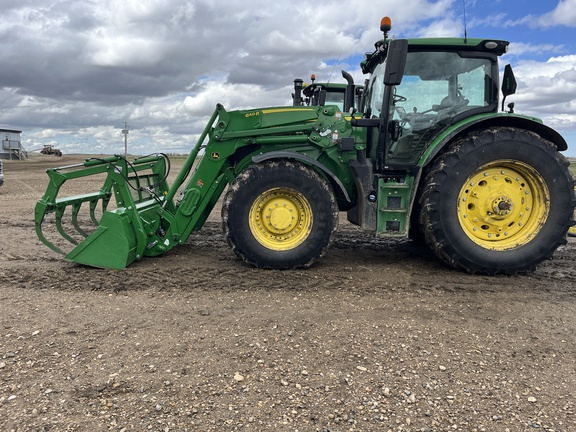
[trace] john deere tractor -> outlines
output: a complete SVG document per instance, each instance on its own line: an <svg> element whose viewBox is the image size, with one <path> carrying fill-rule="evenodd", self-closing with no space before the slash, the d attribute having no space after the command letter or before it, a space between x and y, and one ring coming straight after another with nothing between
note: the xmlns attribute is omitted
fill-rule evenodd
<svg viewBox="0 0 576 432"><path fill-rule="evenodd" d="M350 108L354 108L358 110L362 102L363 90L363 86L354 84L354 81L351 75L345 71L341 71L342 75L347 81L347 84L339 83L317 83L315 75L311 75L311 83L305 85L302 79L298 79L294 80L294 94L292 92L293 106L300 106L336 105L341 111L348 112Z"/></svg>
<svg viewBox="0 0 576 432"><path fill-rule="evenodd" d="M35 206L36 234L48 246L71 261L85 265L119 269L145 257L157 256L186 241L192 231L200 230L216 203L223 197L221 214L224 235L233 251L247 263L260 268L284 269L307 268L326 253L337 229L340 212L346 212L349 221L375 236L410 237L429 246L442 261L470 273L511 274L533 270L565 242L568 229L574 224L575 182L561 153L568 145L561 135L537 119L517 114L504 100L515 92L516 84L511 67L505 66L499 100L499 57L507 51L509 42L495 39L389 39L390 21L385 17L380 25L384 35L360 65L368 78L360 109L344 112L335 104L284 106L228 111L219 103L172 185L167 182L169 159L160 153L129 161L120 156L86 159L84 163L47 170L50 181L45 194ZM57 197L67 181L92 175L103 177L100 189L80 195ZM42 227L46 221L53 222L65 242L56 240Z"/></svg>

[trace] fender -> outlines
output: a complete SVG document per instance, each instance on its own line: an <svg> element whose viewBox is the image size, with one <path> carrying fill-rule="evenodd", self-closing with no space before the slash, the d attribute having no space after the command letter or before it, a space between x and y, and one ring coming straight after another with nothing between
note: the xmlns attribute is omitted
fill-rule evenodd
<svg viewBox="0 0 576 432"><path fill-rule="evenodd" d="M555 130L545 125L538 119L531 117L506 113L501 113L495 116L493 114L470 117L461 123L457 123L445 130L437 137L429 148L420 159L419 166L424 166L431 162L444 146L457 137L473 130L486 129L499 126L520 128L534 132L555 145L558 151L565 151L568 147L567 143L563 137Z"/></svg>
<svg viewBox="0 0 576 432"><path fill-rule="evenodd" d="M306 155L295 152L285 151L273 151L252 157L254 164L273 159L294 159L313 166L317 168L326 175L334 186L336 186L336 193L343 198L344 198L347 203L352 204L351 200L346 189L338 177L333 174L328 168L314 159Z"/></svg>

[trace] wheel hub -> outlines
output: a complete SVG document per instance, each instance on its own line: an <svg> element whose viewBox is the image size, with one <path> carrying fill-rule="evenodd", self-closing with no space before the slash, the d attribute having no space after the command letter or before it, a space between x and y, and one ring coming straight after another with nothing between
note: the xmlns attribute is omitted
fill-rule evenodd
<svg viewBox="0 0 576 432"><path fill-rule="evenodd" d="M292 222L296 219L295 213L296 215L296 209L291 205L286 202L276 202L276 203L269 205L263 212L271 228L279 231L283 231L290 228L292 226Z"/></svg>
<svg viewBox="0 0 576 432"><path fill-rule="evenodd" d="M493 202L493 210L494 214L500 216L504 216L511 213L513 210L514 205L511 198L509 198L506 196L498 196Z"/></svg>

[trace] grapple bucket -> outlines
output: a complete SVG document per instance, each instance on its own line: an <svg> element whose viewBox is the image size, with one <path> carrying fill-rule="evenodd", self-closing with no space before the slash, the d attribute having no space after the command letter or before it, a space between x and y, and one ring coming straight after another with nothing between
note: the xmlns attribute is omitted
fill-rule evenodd
<svg viewBox="0 0 576 432"><path fill-rule="evenodd" d="M201 227L226 184L225 177L226 159L218 156L220 152L215 152L209 165L195 164L207 137L219 115L227 115L222 105L218 104L171 186L167 182L170 164L167 156L163 154L152 155L138 158L130 162L121 156L86 159L83 163L46 170L50 180L45 194L37 203L35 209L35 227L39 239L50 248L76 263L102 268L121 269L144 256L158 256L185 240L191 231ZM190 174L191 178L178 199L174 198ZM50 223L54 226L52 230L43 229ZM93 184L101 185L98 190Z"/></svg>
<svg viewBox="0 0 576 432"><path fill-rule="evenodd" d="M91 266L118 269L124 268L134 261L142 257L147 247L147 229L157 229L158 221L153 218L147 222L141 214L154 214L154 208L159 208L168 190L166 181L167 171L166 158L163 154L141 158L130 162L120 156L87 159L82 163L47 170L50 181L44 196L38 201L35 210L35 224L37 235L41 241L53 250L64 255L70 261ZM83 192L87 188L91 188L98 179L103 180L102 186L95 192ZM55 228L48 233L44 228L48 221L52 222ZM62 198L57 196L64 190L73 194Z"/></svg>
<svg viewBox="0 0 576 432"><path fill-rule="evenodd" d="M137 240L129 218L125 213L105 212L97 229L65 256L65 258L76 263L99 267L119 269L124 268L137 259Z"/></svg>

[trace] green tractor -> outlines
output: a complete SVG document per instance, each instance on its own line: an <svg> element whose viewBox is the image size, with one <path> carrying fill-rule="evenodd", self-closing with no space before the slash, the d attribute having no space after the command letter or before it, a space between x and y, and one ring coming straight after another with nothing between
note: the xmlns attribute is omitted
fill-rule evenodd
<svg viewBox="0 0 576 432"><path fill-rule="evenodd" d="M346 80L348 84L340 83L319 83L315 82L316 78L314 74L311 75L311 84L304 84L303 79L294 79L294 92L292 96L294 106L314 106L335 105L346 114L353 107L356 111L359 110L363 99L363 85L355 85L352 76L345 71L341 71L342 75Z"/></svg>
<svg viewBox="0 0 576 432"><path fill-rule="evenodd" d="M70 261L96 267L120 269L144 257L157 256L186 241L191 233L200 229L221 197L223 234L234 252L249 264L261 268L282 269L307 268L326 253L337 230L340 212L346 212L349 221L376 236L408 237L428 245L442 261L470 273L509 274L534 270L541 261L551 258L558 247L566 242L567 230L574 224L575 182L568 169L568 160L559 152L568 149L562 136L539 120L513 113L513 103L504 108L505 98L515 92L516 84L511 67L505 67L502 86L503 100L499 102L499 57L507 51L507 41L491 39L389 39L390 21L383 18L381 26L384 36L361 64L363 72L369 75L359 111L347 103L348 113L331 104L287 106L228 111L219 103L172 185L167 182L169 159L160 153L128 161L121 156L87 159L81 164L48 169L49 185L35 208L35 228L41 241ZM94 175L102 177L102 187L96 191L58 198L67 181ZM42 227L48 221L54 222L57 233L47 234ZM60 234L61 240L52 240L52 234ZM94 225L85 229L85 221Z"/></svg>

